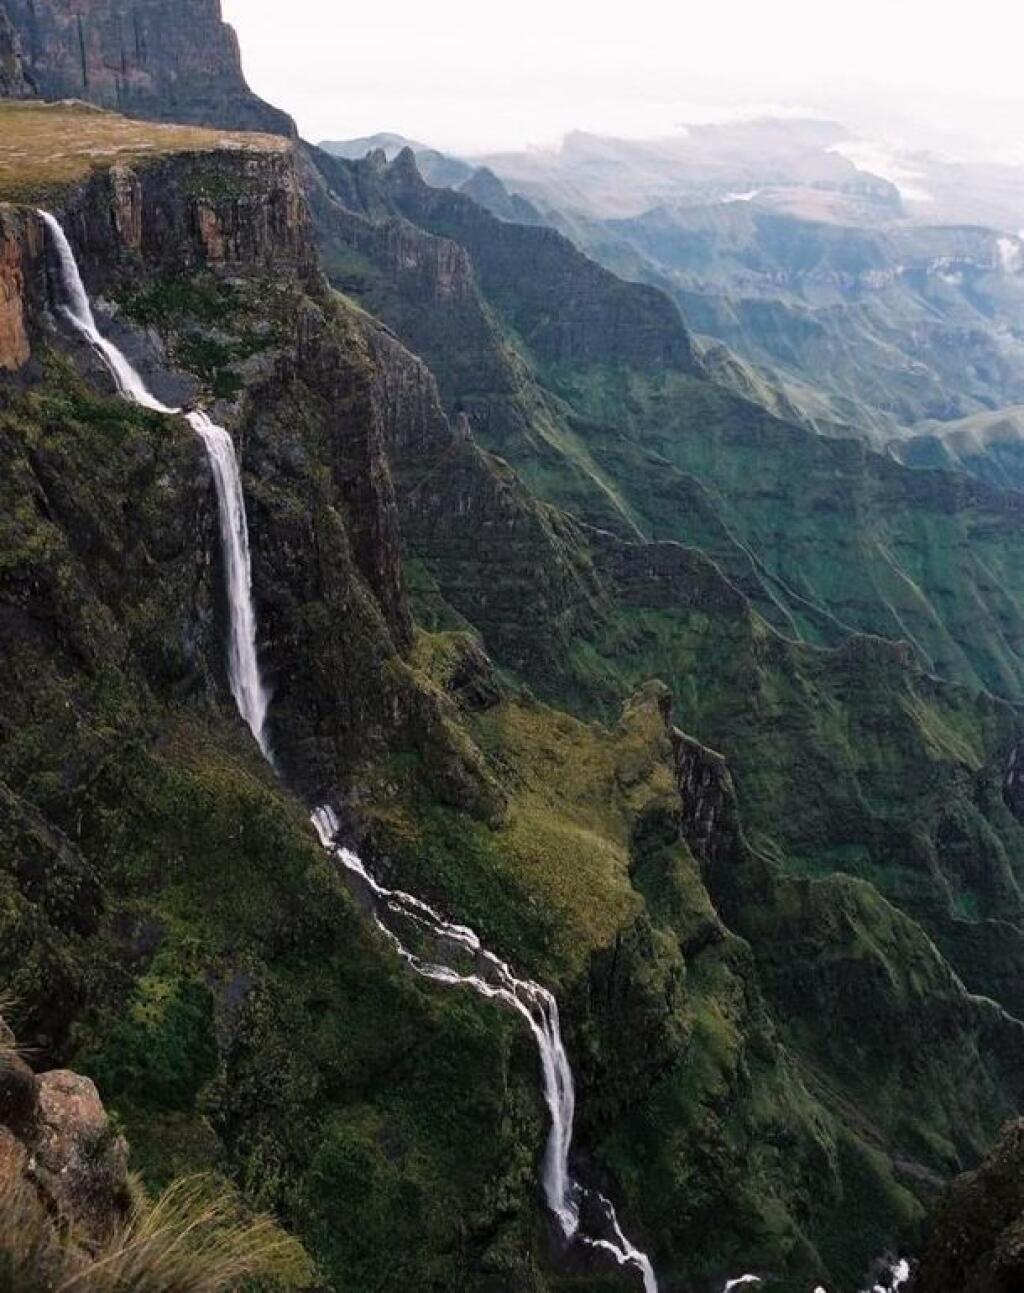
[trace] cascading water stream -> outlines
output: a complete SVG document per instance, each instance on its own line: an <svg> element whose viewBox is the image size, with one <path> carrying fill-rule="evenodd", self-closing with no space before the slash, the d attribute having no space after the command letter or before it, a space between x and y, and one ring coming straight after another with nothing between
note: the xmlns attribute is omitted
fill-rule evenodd
<svg viewBox="0 0 1024 1293"><path fill-rule="evenodd" d="M237 458L232 441L226 430L213 423L205 413L197 410L183 414L204 445L214 478L229 606L228 678L238 708L268 762L274 762L265 731L270 696L261 679L256 650L256 623L252 597L251 560L245 506ZM157 401L123 353L100 333L72 250L60 222L48 212L39 211L53 242L59 265L61 287L66 299L58 306L66 319L102 358L123 398L153 411L169 414L181 413Z"/></svg>
<svg viewBox="0 0 1024 1293"><path fill-rule="evenodd" d="M401 957L422 977L451 986L464 986L489 999L499 1001L522 1016L533 1033L541 1060L542 1084L551 1124L542 1164L542 1182L546 1202L566 1238L607 1253L620 1265L633 1265L642 1275L645 1293L657 1293L657 1282L650 1259L624 1236L612 1203L599 1193L590 1193L571 1176L569 1165L575 1107L573 1076L562 1039L557 1001L549 991L533 981L518 979L507 964L486 948L472 928L447 922L438 912L413 895L383 887L371 876L356 853L335 844L340 825L333 810L326 806L316 810L311 819L324 847L333 853L372 901L376 923ZM450 946L471 960L472 972L463 973L450 966L429 960L410 950L385 918L385 914L412 927L421 937ZM581 1230L581 1205L587 1202L606 1233L596 1237Z"/></svg>
<svg viewBox="0 0 1024 1293"><path fill-rule="evenodd" d="M589 1192L571 1176L569 1164L575 1108L573 1076L561 1035L558 1007L554 995L537 983L516 978L507 964L485 948L472 928L447 922L434 909L414 896L378 885L357 855L335 843L340 825L332 809L320 807L311 818L323 846L337 858L372 901L376 923L398 954L417 974L438 983L470 989L517 1012L527 1022L536 1042L541 1063L543 1091L551 1122L541 1173L545 1200L565 1237L606 1253L621 1266L631 1266L642 1275L645 1293L657 1293L657 1282L650 1259L624 1236L612 1203L597 1192ZM256 625L251 590L251 566L245 506L237 460L230 436L200 411L184 414L206 447L216 486L230 610L229 680L236 704L269 762L274 765L265 734L269 696L261 681L256 654ZM62 313L103 359L123 397L148 409L169 414L179 413L157 401L123 353L99 332L74 254L59 222L49 213L40 211L57 252L63 294ZM421 937L446 946L472 963L469 974L427 959L410 950L384 917L385 913L398 923L405 922ZM586 1206L588 1227L599 1224L602 1234L583 1233L580 1208Z"/></svg>

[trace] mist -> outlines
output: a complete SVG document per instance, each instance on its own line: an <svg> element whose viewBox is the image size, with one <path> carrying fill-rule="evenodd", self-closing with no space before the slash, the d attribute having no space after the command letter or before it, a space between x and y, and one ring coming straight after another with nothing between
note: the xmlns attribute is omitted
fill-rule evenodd
<svg viewBox="0 0 1024 1293"><path fill-rule="evenodd" d="M400 0L388 6L339 7L331 0L292 0L286 28L275 0L224 0L224 13L240 34L249 81L262 96L288 107L309 139L354 137L388 129L460 154L551 146L573 128L634 138L670 135L685 124L766 115L810 115L837 118L858 131L980 159L1024 161L1024 84L1019 73L1024 15L995 0L978 0L965 23L963 11L920 0L866 0L856 5L787 0L768 6L749 0L725 0L713 6L667 6L647 0L629 6L526 0L512 11L455 0L426 5Z"/></svg>

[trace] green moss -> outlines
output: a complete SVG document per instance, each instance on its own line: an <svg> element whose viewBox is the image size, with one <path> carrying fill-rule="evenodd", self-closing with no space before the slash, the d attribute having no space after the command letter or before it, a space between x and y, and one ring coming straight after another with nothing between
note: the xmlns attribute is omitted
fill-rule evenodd
<svg viewBox="0 0 1024 1293"><path fill-rule="evenodd" d="M140 984L140 994L127 1016L114 1025L97 1054L83 1056L81 1064L109 1096L115 1098L127 1091L137 1092L142 1100L164 1110L179 1111L190 1109L200 1088L213 1077L216 1067L216 1052L212 1031L212 1004L209 992L196 982L164 982L151 978Z"/></svg>

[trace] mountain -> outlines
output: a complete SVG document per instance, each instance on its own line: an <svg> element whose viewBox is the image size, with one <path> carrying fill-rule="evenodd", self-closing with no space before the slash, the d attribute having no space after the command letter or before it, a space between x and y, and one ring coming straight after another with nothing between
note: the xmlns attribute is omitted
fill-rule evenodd
<svg viewBox="0 0 1024 1293"><path fill-rule="evenodd" d="M889 450L907 465L924 468L957 468L1000 486L1016 490L1024 489L1024 407L1012 406L951 422L922 424L914 435L894 441Z"/></svg>
<svg viewBox="0 0 1024 1293"><path fill-rule="evenodd" d="M643 277L670 285L688 322L769 371L795 403L806 405L816 390L832 421L884 438L929 419L951 420L1020 401L1023 247L1018 237L984 229L905 226L871 229L826 224L762 209L756 202L733 202L713 207L653 210L633 220L606 222L601 236L625 245L651 268Z"/></svg>
<svg viewBox="0 0 1024 1293"><path fill-rule="evenodd" d="M12 25L19 38L24 72L37 95L50 99L77 98L136 117L294 135L295 127L288 115L262 101L250 91L243 76L238 41L232 29L221 21L219 0L106 0L70 6L58 0L4 0L5 17L0 20L0 51L4 24Z"/></svg>
<svg viewBox="0 0 1024 1293"><path fill-rule="evenodd" d="M767 118L743 122L683 127L670 138L643 141L623 140L576 131L567 135L559 149L487 155L479 160L530 199L557 210L573 212L589 219L630 218L659 205L691 205L744 200L779 201L820 215L826 208L849 217L876 219L897 217L902 210L898 188L887 180L857 167L839 148L850 136L840 124L819 120Z"/></svg>
<svg viewBox="0 0 1024 1293"><path fill-rule="evenodd" d="M552 1207L550 1127L567 1125L536 1054L571 1064L576 1099L571 1172L584 1233L643 1249L666 1293L709 1293L746 1270L780 1293L859 1285L878 1253L919 1248L926 1212L948 1178L976 1166L1023 1098L1024 848L1020 494L958 470L915 470L855 439L821 437L731 366L724 385L664 290L616 277L554 228L500 218L465 194L426 184L411 150L336 158L290 137L134 121L93 107L10 102L0 109L0 968L33 1067L67 1066L96 1085L151 1195L197 1172L213 1173L248 1215L269 1209L292 1237L292 1257L270 1287L542 1293L640 1288L645 1271L568 1237ZM237 653L246 653L270 700L265 730L244 718ZM308 819L330 809L349 853L323 847ZM113 374L81 310L122 358ZM69 257L88 298L69 313ZM240 607L254 614L254 640L239 635ZM58 215L67 253L37 209Z"/></svg>
<svg viewBox="0 0 1024 1293"><path fill-rule="evenodd" d="M545 217L609 269L671 291L691 329L724 345L795 409L800 420L826 434L862 434L877 446L927 421L952 422L1020 402L1022 247L1013 202L1023 179L1013 168L972 168L868 146L831 122L768 120L689 128L669 140L636 142L571 134L558 151L500 155L484 159L504 183L527 196Z"/></svg>
<svg viewBox="0 0 1024 1293"><path fill-rule="evenodd" d="M384 152L387 160L391 160L406 148L411 148L415 153L431 151L427 145L416 142L394 132L380 132L373 135L344 140L325 140L320 142L319 147L330 155L352 160L358 160L370 153L380 150Z"/></svg>
<svg viewBox="0 0 1024 1293"><path fill-rule="evenodd" d="M407 149L414 155L417 171L431 186L455 188L473 198L478 204L504 220L528 224L542 224L546 222L533 204L519 194L510 192L490 168L477 166L394 134L385 133L346 141L323 141L318 147L331 156L354 161L362 159L371 153L382 153L385 161L390 162Z"/></svg>

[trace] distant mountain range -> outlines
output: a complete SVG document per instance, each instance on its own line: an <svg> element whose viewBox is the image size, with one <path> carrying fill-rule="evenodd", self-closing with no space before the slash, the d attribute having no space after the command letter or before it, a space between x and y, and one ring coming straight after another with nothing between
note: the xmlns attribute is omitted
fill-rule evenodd
<svg viewBox="0 0 1024 1293"><path fill-rule="evenodd" d="M821 432L862 435L879 445L926 424L986 414L1024 401L1024 169L962 165L857 139L836 122L768 118L751 122L694 127L669 140L636 142L574 133L556 150L489 156L470 164L391 134L325 146L343 156L361 156L370 147L383 147L390 158L408 146L428 183L465 191L502 219L550 223L615 272L671 292L691 329L727 346L741 364L754 368L743 383ZM718 366L724 379L737 376L735 363Z"/></svg>

